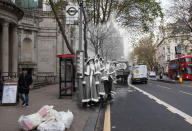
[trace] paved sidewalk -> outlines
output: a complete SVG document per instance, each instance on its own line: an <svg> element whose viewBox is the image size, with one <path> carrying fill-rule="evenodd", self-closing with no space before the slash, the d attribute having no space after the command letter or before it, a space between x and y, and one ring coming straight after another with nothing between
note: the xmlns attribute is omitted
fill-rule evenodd
<svg viewBox="0 0 192 131"><path fill-rule="evenodd" d="M165 74L161 80L159 76L158 76L155 78L159 81L161 81L171 83L177 83L177 80L173 80L168 77L167 77Z"/></svg>
<svg viewBox="0 0 192 131"><path fill-rule="evenodd" d="M68 109L73 112L74 118L71 128L66 131L83 131L86 124L86 123L98 109L94 107L93 108L85 109L79 108L77 100L77 96L75 95L72 97L63 97L62 99L58 99L59 87L59 85L51 85L49 86L48 86L37 89L30 91L29 98L29 107L22 107L20 103L16 106L0 106L0 131L19 131L18 122L17 122L20 116L22 115L26 115L34 113L38 111L42 106L47 105L54 105L54 109L58 111L67 111Z"/></svg>

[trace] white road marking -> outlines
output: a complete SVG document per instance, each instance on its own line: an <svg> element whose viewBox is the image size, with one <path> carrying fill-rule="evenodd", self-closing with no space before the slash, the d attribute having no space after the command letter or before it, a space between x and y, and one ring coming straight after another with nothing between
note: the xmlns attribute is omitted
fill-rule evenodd
<svg viewBox="0 0 192 131"><path fill-rule="evenodd" d="M185 87L191 88L192 86L182 85Z"/></svg>
<svg viewBox="0 0 192 131"><path fill-rule="evenodd" d="M183 93L184 94L191 95L192 97L192 94L181 90L179 92Z"/></svg>
<svg viewBox="0 0 192 131"><path fill-rule="evenodd" d="M170 88L165 86L157 85L159 87L167 89L172 89Z"/></svg>
<svg viewBox="0 0 192 131"><path fill-rule="evenodd" d="M191 116L176 108L161 100L151 94L147 92L142 90L139 88L135 86L130 83L130 80L128 80L129 85L140 92L141 92L145 95L146 95L154 100L160 104L164 106L169 110L171 110L171 112L173 112L184 118L188 123L192 123L192 117Z"/></svg>

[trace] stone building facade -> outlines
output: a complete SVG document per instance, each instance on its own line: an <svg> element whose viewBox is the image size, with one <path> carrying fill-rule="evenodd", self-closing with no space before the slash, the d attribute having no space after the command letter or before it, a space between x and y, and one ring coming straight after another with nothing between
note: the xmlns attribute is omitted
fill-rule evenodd
<svg viewBox="0 0 192 131"><path fill-rule="evenodd" d="M179 57L176 55L175 48L176 46L180 45L182 48L182 55L192 55L192 47L191 40L192 42L191 34L189 33L186 34L179 34L172 36L167 36L163 38L162 38L157 42L155 47L156 49L156 59L159 65L159 68L162 72L167 73L168 73L168 67L169 61Z"/></svg>
<svg viewBox="0 0 192 131"><path fill-rule="evenodd" d="M50 12L40 11L24 10L25 14L22 20L19 22L18 27L18 35L19 57L19 61L18 65L19 69L20 72L22 68L28 68L31 73L36 74L43 73L41 72L57 75L59 70L59 62L57 57L55 56L59 55L64 54L70 53L69 52L63 39L56 21L53 17ZM76 26L69 26L67 27L66 27L68 39L74 50L78 49L77 48L78 40L78 27Z"/></svg>
<svg viewBox="0 0 192 131"><path fill-rule="evenodd" d="M23 68L27 68L30 74L32 74L35 76L42 73L57 76L59 72L59 59L55 56L63 54L68 54L69 52L64 41L60 31L57 23L50 11L43 11L43 7L45 6L45 1L47 0L42 0L42 9L35 9L33 10L29 9L19 8L12 2L19 2L19 0L11 1L13 0L0 0L0 48L1 52L0 53L0 71L4 73L8 72L17 74L17 73L22 71ZM74 51L78 50L79 38L79 29L78 25L66 25L65 28L69 43L70 43ZM88 50L89 56L94 56L94 51L89 45Z"/></svg>
<svg viewBox="0 0 192 131"><path fill-rule="evenodd" d="M0 0L0 47L1 51L0 58L0 71L4 73L4 74L8 72L17 74L16 73L20 72L23 68L27 68L31 74L46 73L57 75L59 70L59 63L58 59L56 55L66 54L69 53L58 27L57 23L53 16L50 12L38 10L21 9L16 6L11 0ZM78 25L72 26L66 26L67 34L70 43L73 47L75 51L78 43Z"/></svg>
<svg viewBox="0 0 192 131"><path fill-rule="evenodd" d="M0 0L0 51L0 71L3 72L17 72L18 66L18 39L17 28L18 22L21 18L22 19L24 13L21 9L14 5L11 1L7 0Z"/></svg>

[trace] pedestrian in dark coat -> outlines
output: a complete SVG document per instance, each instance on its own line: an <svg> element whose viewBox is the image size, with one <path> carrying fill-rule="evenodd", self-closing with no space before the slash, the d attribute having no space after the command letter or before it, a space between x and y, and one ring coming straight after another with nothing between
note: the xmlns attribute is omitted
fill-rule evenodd
<svg viewBox="0 0 192 131"><path fill-rule="evenodd" d="M24 106L28 106L29 96L28 97L29 93L30 88L29 87L32 83L32 79L31 75L28 74L27 69L23 69L22 74L20 75L18 83L19 87L19 96L22 101L22 105ZM23 94L25 95L25 99L24 100Z"/></svg>

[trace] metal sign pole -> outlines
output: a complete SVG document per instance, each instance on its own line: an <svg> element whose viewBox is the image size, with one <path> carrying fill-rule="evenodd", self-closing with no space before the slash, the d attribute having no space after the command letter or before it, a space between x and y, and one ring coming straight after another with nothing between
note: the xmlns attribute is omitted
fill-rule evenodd
<svg viewBox="0 0 192 131"><path fill-rule="evenodd" d="M79 25L79 51L82 51L82 13L83 3L81 0L80 6L80 10ZM83 90L82 87L82 82L83 78L79 77L78 78L78 84L79 90L80 96L79 94L80 98L80 104L83 96L82 95ZM82 69L84 66L83 64ZM78 66L78 63L77 64Z"/></svg>
<svg viewBox="0 0 192 131"><path fill-rule="evenodd" d="M82 50L82 11L83 3L81 1L80 6L80 13L79 26L79 50Z"/></svg>

